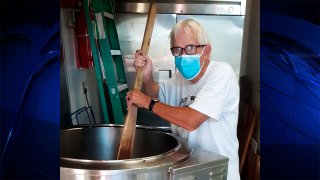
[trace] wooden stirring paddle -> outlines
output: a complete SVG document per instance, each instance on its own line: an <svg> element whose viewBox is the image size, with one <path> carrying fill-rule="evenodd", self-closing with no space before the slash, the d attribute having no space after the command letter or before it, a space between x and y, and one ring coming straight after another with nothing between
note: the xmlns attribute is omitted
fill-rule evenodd
<svg viewBox="0 0 320 180"><path fill-rule="evenodd" d="M136 127L137 110L137 106L133 105L129 108L125 121L125 124L123 129L120 143L117 155L117 160L126 159L130 159L131 157L134 142ZM146 25L141 49L147 54L148 54L149 47L151 39L154 23L155 21L157 5L155 3L151 3L148 14L147 21ZM137 72L135 79L134 85L134 89L138 89L141 90L143 79L143 73L144 69L142 67L138 67Z"/></svg>

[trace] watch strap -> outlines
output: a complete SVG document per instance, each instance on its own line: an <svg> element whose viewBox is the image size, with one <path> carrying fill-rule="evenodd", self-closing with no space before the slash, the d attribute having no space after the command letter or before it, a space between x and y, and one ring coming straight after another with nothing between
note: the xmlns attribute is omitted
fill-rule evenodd
<svg viewBox="0 0 320 180"><path fill-rule="evenodd" d="M153 108L156 103L160 101L153 99L152 99L149 105L149 111L152 111L153 113Z"/></svg>

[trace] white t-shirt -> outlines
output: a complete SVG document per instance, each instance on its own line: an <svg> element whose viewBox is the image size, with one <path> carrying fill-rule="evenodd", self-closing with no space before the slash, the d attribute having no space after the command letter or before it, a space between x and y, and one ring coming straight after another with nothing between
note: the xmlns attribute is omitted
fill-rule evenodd
<svg viewBox="0 0 320 180"><path fill-rule="evenodd" d="M208 116L209 118L201 124L199 128L191 132L180 127L178 127L172 124L172 134L188 139L188 144L197 146L202 149L216 153L225 156L229 158L228 171L228 180L239 180L239 166L238 147L239 145L237 137L238 108L239 104L239 87L237 79L233 71L231 66L226 63L210 61L210 63L204 75L197 83L193 84L189 81L185 79L178 73L172 78L159 84L159 99L160 101L169 105L178 107L187 106L196 110Z"/></svg>

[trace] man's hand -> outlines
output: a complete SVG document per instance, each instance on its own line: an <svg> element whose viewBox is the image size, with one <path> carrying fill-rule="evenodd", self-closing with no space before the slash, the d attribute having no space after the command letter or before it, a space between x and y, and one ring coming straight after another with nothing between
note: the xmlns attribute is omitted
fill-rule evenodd
<svg viewBox="0 0 320 180"><path fill-rule="evenodd" d="M135 54L134 62L134 66L137 71L138 66L139 67L145 67L143 76L145 77L143 78L147 78L151 76L152 76L152 71L153 69L152 62L148 56L141 50L137 50Z"/></svg>
<svg viewBox="0 0 320 180"><path fill-rule="evenodd" d="M126 98L127 102L127 106L129 110L132 104L134 104L139 107L148 109L149 107L150 101L151 103L152 98L144 94L140 91L136 89L133 90L128 92Z"/></svg>

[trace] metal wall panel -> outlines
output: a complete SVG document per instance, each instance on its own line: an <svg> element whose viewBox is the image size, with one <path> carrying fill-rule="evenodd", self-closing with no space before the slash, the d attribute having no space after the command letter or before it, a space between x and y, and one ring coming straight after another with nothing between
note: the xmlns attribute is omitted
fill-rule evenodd
<svg viewBox="0 0 320 180"><path fill-rule="evenodd" d="M245 15L246 4L246 0L156 0L157 6L157 12L160 14L203 14L210 15L208 14L221 15ZM115 1L115 12L120 13L148 13L149 6L151 1L145 0L122 0L120 1Z"/></svg>
<svg viewBox="0 0 320 180"><path fill-rule="evenodd" d="M163 14L205 14L226 15L241 15L242 11L240 3L210 3L202 4L194 3L196 4L175 3L177 4L169 3L158 3L157 6L158 4L157 12ZM117 6L116 7L116 12L127 13L125 12L134 13L148 13L150 3L145 3L125 2L127 3L122 3Z"/></svg>
<svg viewBox="0 0 320 180"><path fill-rule="evenodd" d="M134 54L137 49L141 49L142 41L147 18L147 14L128 14L116 13L115 18L120 44L127 76L128 84L129 89L132 89L135 75L135 69L133 68L133 64ZM152 36L149 51L149 56L153 61L153 72L154 77L157 82L162 79L165 79L162 72L159 79L159 71L164 70L171 70L173 74L175 71L174 59L170 51L170 47L169 34L172 28L176 22L176 15L166 14L157 14Z"/></svg>

